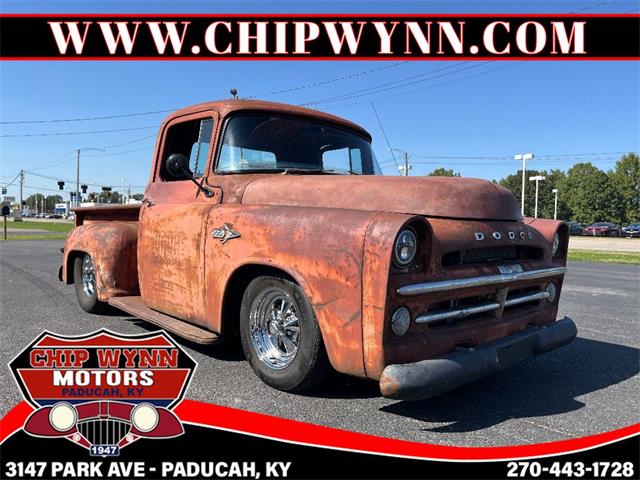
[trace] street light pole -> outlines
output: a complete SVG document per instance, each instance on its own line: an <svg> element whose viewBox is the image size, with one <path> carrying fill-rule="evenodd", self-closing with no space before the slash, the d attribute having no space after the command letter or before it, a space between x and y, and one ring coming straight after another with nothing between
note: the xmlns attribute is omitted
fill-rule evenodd
<svg viewBox="0 0 640 480"><path fill-rule="evenodd" d="M77 207L79 207L81 203L80 190L80 152L83 150L90 150L103 152L106 150L92 147L83 147L77 149L76 154L77 152L76 179L76 195L75 202Z"/></svg>
<svg viewBox="0 0 640 480"><path fill-rule="evenodd" d="M534 155L531 153L526 153L524 154L516 154L514 157L515 160L522 160L522 180L521 203L521 213L524 217L525 209L525 188L526 180L525 182L526 174L526 160L530 160L534 158Z"/></svg>
<svg viewBox="0 0 640 480"><path fill-rule="evenodd" d="M539 185L539 181L544 181L546 177L542 176L539 175L537 176L528 177L530 181L536 181L535 197L534 218L538 218L538 199Z"/></svg>
<svg viewBox="0 0 640 480"><path fill-rule="evenodd" d="M557 220L557 216L558 198L558 189L556 188L551 191L555 194L554 205L554 220Z"/></svg>
<svg viewBox="0 0 640 480"><path fill-rule="evenodd" d="M410 165L409 164L409 153L404 150L397 148L389 148L389 151L398 151L402 153L403 155L404 161L404 165L403 167L399 167L399 170L404 173L402 174L405 176L409 176Z"/></svg>

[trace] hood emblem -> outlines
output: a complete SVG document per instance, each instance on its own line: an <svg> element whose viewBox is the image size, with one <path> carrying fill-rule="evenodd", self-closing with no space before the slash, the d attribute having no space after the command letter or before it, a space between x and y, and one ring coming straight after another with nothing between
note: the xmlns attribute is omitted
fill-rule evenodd
<svg viewBox="0 0 640 480"><path fill-rule="evenodd" d="M221 243L224 244L229 240L241 237L240 233L232 229L232 225L225 223L222 227L214 228L211 233L212 238L221 240Z"/></svg>

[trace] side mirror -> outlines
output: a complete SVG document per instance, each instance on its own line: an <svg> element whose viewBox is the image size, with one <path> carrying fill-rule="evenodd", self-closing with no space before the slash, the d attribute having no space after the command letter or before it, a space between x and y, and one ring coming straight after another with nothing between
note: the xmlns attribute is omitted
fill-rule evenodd
<svg viewBox="0 0 640 480"><path fill-rule="evenodd" d="M189 179L193 178L193 175L189 168L189 161L187 157L183 154L179 153L174 153L169 156L166 162L166 169L169 174L173 177L177 179Z"/></svg>

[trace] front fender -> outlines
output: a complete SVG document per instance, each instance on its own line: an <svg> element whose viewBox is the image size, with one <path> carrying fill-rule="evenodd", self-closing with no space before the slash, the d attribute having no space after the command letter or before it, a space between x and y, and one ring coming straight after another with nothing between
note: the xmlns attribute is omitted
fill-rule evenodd
<svg viewBox="0 0 640 480"><path fill-rule="evenodd" d="M73 274L73 261L79 253L86 253L91 255L96 273L97 290L99 300L105 301L114 296L139 295L137 268L137 223L112 221L101 223L89 223L75 228L69 235L65 243L63 258L61 280L67 284L74 283Z"/></svg>
<svg viewBox="0 0 640 480"><path fill-rule="evenodd" d="M313 307L321 330L329 359L336 371L364 377L362 334L362 265L364 242L368 225L376 212L300 207L243 205L225 205L211 211L207 227L206 257L207 312L212 316L206 320L212 331L222 331L222 312L226 289L235 271L247 265L263 265L284 271L300 285ZM211 237L211 230L221 228L225 223L241 235L225 242Z"/></svg>

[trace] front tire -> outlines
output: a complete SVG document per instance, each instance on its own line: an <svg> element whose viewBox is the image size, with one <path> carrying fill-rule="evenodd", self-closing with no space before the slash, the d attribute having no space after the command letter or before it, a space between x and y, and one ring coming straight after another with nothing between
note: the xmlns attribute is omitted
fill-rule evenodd
<svg viewBox="0 0 640 480"><path fill-rule="evenodd" d="M244 293L240 313L240 333L242 346L246 356L256 375L269 385L283 391L301 391L312 387L322 382L330 371L330 366L322 340L322 336L310 303L299 286L290 281L276 277L264 276L255 279L250 283Z"/></svg>
<svg viewBox="0 0 640 480"><path fill-rule="evenodd" d="M98 313L103 310L105 304L99 301L97 295L97 286L95 270L92 258L89 254L84 254L75 258L74 263L74 285L78 303L83 310L89 313Z"/></svg>

